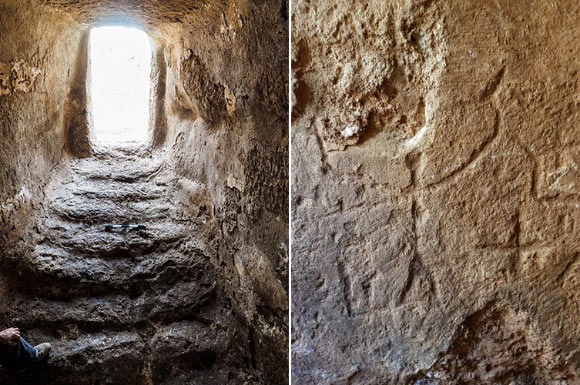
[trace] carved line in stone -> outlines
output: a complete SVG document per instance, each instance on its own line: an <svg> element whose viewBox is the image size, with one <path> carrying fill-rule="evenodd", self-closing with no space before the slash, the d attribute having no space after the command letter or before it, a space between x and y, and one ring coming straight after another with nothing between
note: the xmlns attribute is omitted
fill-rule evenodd
<svg viewBox="0 0 580 385"><path fill-rule="evenodd" d="M398 307L404 303L409 292L417 275L423 273L428 281L429 285L429 289L431 293L436 294L434 281L431 273L425 266L421 256L418 251L418 247L419 235L417 229L417 221L422 217L422 210L415 198L413 198L411 208L413 221L412 222L412 233L414 244L413 254L408 266L407 278L399 295L397 303Z"/></svg>
<svg viewBox="0 0 580 385"><path fill-rule="evenodd" d="M560 273L558 275L556 279L557 282L559 282L571 271L572 267L572 266L576 264L579 258L578 258L580 254L579 252L576 252Z"/></svg>
<svg viewBox="0 0 580 385"><path fill-rule="evenodd" d="M348 317L352 317L352 296L350 280L348 275L345 270L344 262L341 262L336 259L336 264L341 287L342 294L346 313Z"/></svg>
<svg viewBox="0 0 580 385"><path fill-rule="evenodd" d="M365 208L370 210L384 204L391 203L393 200L385 199L387 200L382 200L374 202L369 205L368 202L364 202L344 208L342 206L337 209L330 212L327 212L322 215L318 215L316 216L310 217L310 220L316 220L333 217L334 216L342 216L346 213L352 212L358 209ZM392 216L392 214L389 215Z"/></svg>
<svg viewBox="0 0 580 385"><path fill-rule="evenodd" d="M455 178L460 175L474 163L480 160L489 148L495 142L499 135L499 128L503 120L499 111L498 107L493 102L493 107L496 114L493 132L490 138L486 140L481 144L479 148L474 151L471 155L469 160L461 167L455 170L441 180L425 186L422 190L432 191L436 189L441 185Z"/></svg>
<svg viewBox="0 0 580 385"><path fill-rule="evenodd" d="M556 196L550 197L540 197L538 189L538 181L541 173L538 159L536 155L532 153L530 149L522 143L519 137L515 136L514 135L513 139L532 161L534 164L534 169L532 173L531 182L531 194L533 199L539 202L563 202L578 203L580 200L580 193L573 193L562 196L558 193Z"/></svg>
<svg viewBox="0 0 580 385"><path fill-rule="evenodd" d="M502 81L503 81L506 67L502 67L484 89L480 97L480 101L492 100L492 105L496 115L495 118L493 132L490 138L484 141L471 155L469 160L462 166L452 172L441 180L419 188L416 187L416 172L423 167L423 151L416 155L414 160L406 161L409 170L411 174L411 184L399 193L412 194L416 192L436 190L440 186L455 178L469 168L470 165L482 158L486 151L496 140L499 136L500 128L503 124L503 120L500 108L498 108L496 95L501 88ZM413 153L411 152L406 156L409 156Z"/></svg>

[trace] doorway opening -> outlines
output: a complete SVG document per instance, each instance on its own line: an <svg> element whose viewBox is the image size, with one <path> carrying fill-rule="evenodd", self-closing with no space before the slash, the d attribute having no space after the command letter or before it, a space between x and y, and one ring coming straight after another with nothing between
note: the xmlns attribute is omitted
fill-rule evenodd
<svg viewBox="0 0 580 385"><path fill-rule="evenodd" d="M90 96L92 107L92 135L96 143L102 144L125 143L133 142L142 143L148 140L151 61L151 50L149 38L145 32L134 28L115 26L105 26L92 29L90 37Z"/></svg>

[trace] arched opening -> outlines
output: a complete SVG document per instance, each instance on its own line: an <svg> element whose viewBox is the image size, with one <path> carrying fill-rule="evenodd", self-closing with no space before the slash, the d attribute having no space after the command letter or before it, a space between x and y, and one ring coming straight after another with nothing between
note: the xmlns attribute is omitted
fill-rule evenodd
<svg viewBox="0 0 580 385"><path fill-rule="evenodd" d="M135 142L144 142L148 139L151 56L150 40L146 33L138 29L119 26L105 26L94 28L90 33L90 94L92 118L92 126L91 135L96 144L105 144Z"/></svg>

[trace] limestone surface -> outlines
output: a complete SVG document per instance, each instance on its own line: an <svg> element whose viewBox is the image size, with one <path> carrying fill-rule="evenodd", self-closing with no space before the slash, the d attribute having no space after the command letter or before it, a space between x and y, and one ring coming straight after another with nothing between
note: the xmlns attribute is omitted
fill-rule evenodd
<svg viewBox="0 0 580 385"><path fill-rule="evenodd" d="M243 329L231 312L221 311L219 280L209 258L219 246L209 240L216 224L209 220L207 206L196 207L198 216L194 219L187 214L193 209L188 194L179 188L179 180L166 165L140 152L116 151L108 149L95 156L73 162L65 169L59 171L47 188L46 208L29 234L34 248L23 256L6 254L4 262L14 272L3 281L4 301L12 306L3 307L0 317L3 324L17 324L31 341L52 341L54 350L47 365L12 380L48 383L83 383L76 378L83 375L85 383L91 383L99 371L110 384L125 381L162 383L170 376L180 378L181 383L205 376L209 368L217 378L243 378L246 374L226 371L217 374L214 366L221 366L231 348L230 338L249 338L238 335ZM134 223L145 225L145 229L105 229L105 224ZM174 374L167 370L168 365L180 367ZM240 360L237 350L229 359Z"/></svg>
<svg viewBox="0 0 580 385"><path fill-rule="evenodd" d="M55 346L48 364L20 375L0 368L0 383L53 385L90 384L288 384L288 5L286 1L135 1L1 0L0 5L0 297L0 328L15 326L33 343L50 342ZM89 46L90 29L101 25L123 25L142 29L151 37L152 61L149 128L149 141L144 147L100 147L92 141ZM146 230L105 232L104 224L145 223Z"/></svg>
<svg viewBox="0 0 580 385"><path fill-rule="evenodd" d="M580 5L574 1L386 1L319 2L300 0L292 2L292 301L292 377L295 384L576 384L580 379L578 296L580 269L578 262L580 205L578 159L580 141L578 84L580 65Z"/></svg>

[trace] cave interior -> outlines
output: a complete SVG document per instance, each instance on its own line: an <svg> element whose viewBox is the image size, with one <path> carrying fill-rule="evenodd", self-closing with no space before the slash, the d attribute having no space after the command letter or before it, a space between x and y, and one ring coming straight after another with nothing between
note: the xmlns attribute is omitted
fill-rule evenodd
<svg viewBox="0 0 580 385"><path fill-rule="evenodd" d="M0 5L0 248L0 325L18 327L31 343L50 342L54 347L48 362L21 375L0 368L0 382L19 384L200 384L287 383L288 309L288 14L286 1L254 1L240 0L182 1L4 0ZM91 86L90 35L95 27L133 27L148 34L151 53L147 118L140 125L146 133L142 142L106 143L95 139ZM105 230L105 224L143 224L146 228Z"/></svg>

